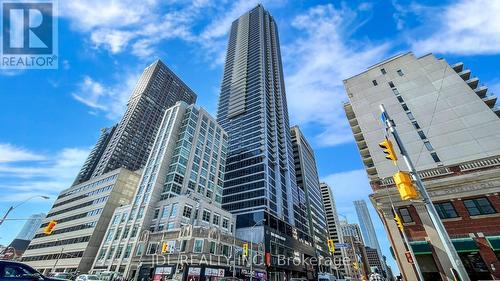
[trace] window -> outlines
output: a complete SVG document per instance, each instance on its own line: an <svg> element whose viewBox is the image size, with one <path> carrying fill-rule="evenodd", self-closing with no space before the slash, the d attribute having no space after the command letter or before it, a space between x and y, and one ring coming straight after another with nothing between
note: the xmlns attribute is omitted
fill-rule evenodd
<svg viewBox="0 0 500 281"><path fill-rule="evenodd" d="M404 99L400 96L397 96L397 98L400 103L404 103Z"/></svg>
<svg viewBox="0 0 500 281"><path fill-rule="evenodd" d="M454 218L458 217L458 215L455 210L452 203L450 202L445 202L441 203L435 203L434 205L438 213L440 218L443 219Z"/></svg>
<svg viewBox="0 0 500 281"><path fill-rule="evenodd" d="M388 82L388 83L391 88L395 88L395 86L393 82L392 81Z"/></svg>
<svg viewBox="0 0 500 281"><path fill-rule="evenodd" d="M225 218L223 218L222 223L222 227L226 229L228 229L229 219Z"/></svg>
<svg viewBox="0 0 500 281"><path fill-rule="evenodd" d="M383 75L385 75L387 73L385 69L383 68L380 70Z"/></svg>
<svg viewBox="0 0 500 281"><path fill-rule="evenodd" d="M219 225L220 216L218 214L214 214L213 219L213 221L212 221L214 225Z"/></svg>
<svg viewBox="0 0 500 281"><path fill-rule="evenodd" d="M399 208L399 212L403 223L409 223L413 222L413 220L411 216L408 208L404 207L405 208Z"/></svg>
<svg viewBox="0 0 500 281"><path fill-rule="evenodd" d="M200 239L195 239L194 245L193 248L193 252L196 253L201 253L203 249L203 244L204 240Z"/></svg>
<svg viewBox="0 0 500 281"><path fill-rule="evenodd" d="M185 205L183 211L183 217L190 218L192 213L192 206L188 205Z"/></svg>
<svg viewBox="0 0 500 281"><path fill-rule="evenodd" d="M25 275L31 275L37 273L25 265L19 264L12 264L8 263L4 266L2 274L4 278L7 278L5 280L20 280L18 279L25 280L32 279L37 280L37 278L25 278ZM3 278L1 279L4 280Z"/></svg>
<svg viewBox="0 0 500 281"><path fill-rule="evenodd" d="M406 104L402 104L402 106L405 111L409 111L409 109Z"/></svg>
<svg viewBox="0 0 500 281"><path fill-rule="evenodd" d="M181 241L180 252L185 252L186 248L187 240L183 240Z"/></svg>
<svg viewBox="0 0 500 281"><path fill-rule="evenodd" d="M132 244L128 244L125 250L123 258L129 258L131 252Z"/></svg>
<svg viewBox="0 0 500 281"><path fill-rule="evenodd" d="M118 224L120 218L120 214L116 214L113 219L112 224Z"/></svg>
<svg viewBox="0 0 500 281"><path fill-rule="evenodd" d="M167 225L167 226L166 230L170 230L174 229L175 224L173 223L175 222L169 222Z"/></svg>
<svg viewBox="0 0 500 281"><path fill-rule="evenodd" d="M417 130L421 128L417 122L418 121L412 121L412 123L415 128L416 130L417 128Z"/></svg>
<svg viewBox="0 0 500 281"><path fill-rule="evenodd" d="M120 236L122 230L121 226L120 228L118 228L115 234L114 240L118 240Z"/></svg>
<svg viewBox="0 0 500 281"><path fill-rule="evenodd" d="M170 241L167 241L168 249L168 253L174 253L176 245L176 241L174 240Z"/></svg>
<svg viewBox="0 0 500 281"><path fill-rule="evenodd" d="M175 203L172 205L172 209L170 215L171 218L176 216L177 214L177 209L178 205L179 204Z"/></svg>
<svg viewBox="0 0 500 281"><path fill-rule="evenodd" d="M404 74L402 70L400 69L398 70L397 71L397 72L399 76L403 76Z"/></svg>
<svg viewBox="0 0 500 281"><path fill-rule="evenodd" d="M410 120L414 120L415 119L412 113L411 112L407 112L407 115Z"/></svg>
<svg viewBox="0 0 500 281"><path fill-rule="evenodd" d="M166 218L168 216L169 212L169 205L167 205L163 207L162 214L162 218Z"/></svg>
<svg viewBox="0 0 500 281"><path fill-rule="evenodd" d="M210 211L204 210L203 209L202 220L206 222L210 222Z"/></svg>
<svg viewBox="0 0 500 281"><path fill-rule="evenodd" d="M157 219L159 216L160 209L156 209L155 208L154 215L153 219Z"/></svg>
<svg viewBox="0 0 500 281"><path fill-rule="evenodd" d="M113 229L109 231L105 240L107 242L111 241L113 238L113 232L114 230Z"/></svg>
<svg viewBox="0 0 500 281"><path fill-rule="evenodd" d="M100 251L97 259L100 260L102 260L104 258L107 248L102 248L101 251Z"/></svg>
<svg viewBox="0 0 500 281"><path fill-rule="evenodd" d="M156 254L158 247L158 243L150 243L149 245L148 254L153 255L151 254Z"/></svg>
<svg viewBox="0 0 500 281"><path fill-rule="evenodd" d="M212 241L210 243L210 248L209 250L210 254L216 254L216 242Z"/></svg>
<svg viewBox="0 0 500 281"><path fill-rule="evenodd" d="M426 139L426 136L423 131L419 130L418 133L421 139Z"/></svg>
<svg viewBox="0 0 500 281"><path fill-rule="evenodd" d="M376 80L373 80L372 82L374 86L377 86L378 84Z"/></svg>
<svg viewBox="0 0 500 281"><path fill-rule="evenodd" d="M433 147L432 146L428 141L424 141L424 145L425 145L428 151L433 151Z"/></svg>
<svg viewBox="0 0 500 281"><path fill-rule="evenodd" d="M432 152L431 155L431 156L436 163L441 162L439 157L438 157L436 152Z"/></svg>
<svg viewBox="0 0 500 281"><path fill-rule="evenodd" d="M486 197L480 197L482 198L477 198L473 199L463 200L463 202L468 211L471 216L489 214L497 213L489 201Z"/></svg>

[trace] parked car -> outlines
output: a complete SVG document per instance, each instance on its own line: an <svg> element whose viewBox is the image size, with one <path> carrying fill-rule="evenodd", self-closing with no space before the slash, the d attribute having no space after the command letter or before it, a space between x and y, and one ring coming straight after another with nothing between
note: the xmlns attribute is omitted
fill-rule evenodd
<svg viewBox="0 0 500 281"><path fill-rule="evenodd" d="M43 275L31 267L25 264L19 262L7 261L0 261L0 281L10 281L14 280L19 281L60 281L61 279L54 278L50 278Z"/></svg>
<svg viewBox="0 0 500 281"><path fill-rule="evenodd" d="M83 274L81 275L80 275L74 280L77 281L94 281L94 280L98 281L100 280L98 276L97 275Z"/></svg>
<svg viewBox="0 0 500 281"><path fill-rule="evenodd" d="M57 272L51 275L53 276L50 276L59 280L70 280L68 281L74 280L74 274L70 273L61 272Z"/></svg>

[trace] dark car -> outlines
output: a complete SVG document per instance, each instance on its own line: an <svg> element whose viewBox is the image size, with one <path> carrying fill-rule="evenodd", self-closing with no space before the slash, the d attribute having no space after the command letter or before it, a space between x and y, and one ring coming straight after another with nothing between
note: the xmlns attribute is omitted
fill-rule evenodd
<svg viewBox="0 0 500 281"><path fill-rule="evenodd" d="M60 281L60 279L53 278L49 278L44 276L37 271L31 267L25 264L19 262L5 261L0 261L0 281Z"/></svg>

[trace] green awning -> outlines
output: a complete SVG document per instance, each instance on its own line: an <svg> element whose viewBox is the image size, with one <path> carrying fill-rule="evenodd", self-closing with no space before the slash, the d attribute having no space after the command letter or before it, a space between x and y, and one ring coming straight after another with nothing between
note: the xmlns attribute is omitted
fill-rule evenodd
<svg viewBox="0 0 500 281"><path fill-rule="evenodd" d="M491 247L494 251L500 251L500 236L490 236L492 237L487 237L487 239Z"/></svg>
<svg viewBox="0 0 500 281"><path fill-rule="evenodd" d="M414 254L416 255L423 254L430 254L432 253L431 248L428 242L426 241L412 241L414 242L410 242L410 244Z"/></svg>
<svg viewBox="0 0 500 281"><path fill-rule="evenodd" d="M471 238L464 238L462 239L452 239L452 242L457 252L470 252L479 251L476 242ZM431 254L432 252L430 244L426 241L414 241L409 243L410 244L415 255L424 254ZM500 249L500 236L495 242Z"/></svg>
<svg viewBox="0 0 500 281"><path fill-rule="evenodd" d="M471 238L464 238L462 239L452 239L452 242L457 252L471 252L478 251L478 247L475 241Z"/></svg>

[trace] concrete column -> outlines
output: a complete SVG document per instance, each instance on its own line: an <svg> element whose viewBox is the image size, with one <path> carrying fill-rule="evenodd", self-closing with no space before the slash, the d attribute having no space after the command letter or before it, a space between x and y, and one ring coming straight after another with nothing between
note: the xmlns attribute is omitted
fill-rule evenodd
<svg viewBox="0 0 500 281"><path fill-rule="evenodd" d="M381 217L389 239L393 247L394 255L395 253L397 263L402 275L403 280L418 280L418 278L413 265L408 262L405 255L406 249L404 241L401 235L393 216L392 210L389 205L388 207L378 208L378 212Z"/></svg>
<svg viewBox="0 0 500 281"><path fill-rule="evenodd" d="M453 268L448 256L444 250L444 247L432 222L427 212L426 207L422 204L415 204L414 206L417 212L427 234L427 240L432 246L433 256L440 271L441 278L444 280L454 281L454 278L452 274L451 269Z"/></svg>

